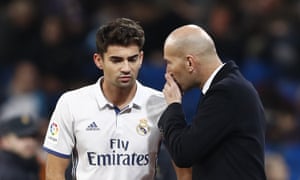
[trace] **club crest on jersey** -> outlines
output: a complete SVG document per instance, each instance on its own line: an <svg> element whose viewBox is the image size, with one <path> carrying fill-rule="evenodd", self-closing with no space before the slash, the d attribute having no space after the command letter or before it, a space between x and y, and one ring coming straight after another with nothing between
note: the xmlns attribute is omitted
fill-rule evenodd
<svg viewBox="0 0 300 180"><path fill-rule="evenodd" d="M148 127L147 120L145 119L141 119L139 123L136 128L137 133L143 136L145 136L150 130L149 125Z"/></svg>

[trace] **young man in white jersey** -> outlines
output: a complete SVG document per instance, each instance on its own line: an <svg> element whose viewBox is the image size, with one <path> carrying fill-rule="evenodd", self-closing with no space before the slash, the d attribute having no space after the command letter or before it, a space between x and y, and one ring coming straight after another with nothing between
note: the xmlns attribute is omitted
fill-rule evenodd
<svg viewBox="0 0 300 180"><path fill-rule="evenodd" d="M52 115L47 133L45 138L44 149L48 152L46 166L46 180L61 180L65 179L65 172L71 158L73 165L72 173L73 179L86 180L102 179L109 180L125 179L136 180L151 180L155 178L156 159L160 148L161 136L157 124L159 118L166 105L164 98L162 93L153 89L144 86L136 80L143 58L144 32L141 26L132 20L124 18L120 18L101 27L98 31L96 37L97 52L93 57L96 66L103 71L103 76L95 84L65 93L60 98ZM179 179L190 178L190 170L180 169L175 168Z"/></svg>

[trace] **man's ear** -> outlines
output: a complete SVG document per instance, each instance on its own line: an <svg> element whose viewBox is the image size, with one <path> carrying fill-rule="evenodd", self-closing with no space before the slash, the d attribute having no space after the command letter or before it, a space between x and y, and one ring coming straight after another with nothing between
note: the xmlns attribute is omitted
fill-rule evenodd
<svg viewBox="0 0 300 180"><path fill-rule="evenodd" d="M192 72L194 70L195 66L195 60L193 56L191 55L187 55L186 58L185 66L188 71L188 72Z"/></svg>
<svg viewBox="0 0 300 180"><path fill-rule="evenodd" d="M144 52L142 50L140 53L140 67L142 64L144 56Z"/></svg>
<svg viewBox="0 0 300 180"><path fill-rule="evenodd" d="M97 53L94 53L93 58L95 64L98 68L102 70L103 68L103 60L101 55Z"/></svg>

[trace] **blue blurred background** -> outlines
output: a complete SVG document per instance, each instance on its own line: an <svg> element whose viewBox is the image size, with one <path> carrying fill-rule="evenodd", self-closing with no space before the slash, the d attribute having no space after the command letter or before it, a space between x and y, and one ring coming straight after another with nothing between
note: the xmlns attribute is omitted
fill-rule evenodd
<svg viewBox="0 0 300 180"><path fill-rule="evenodd" d="M185 24L193 23L201 26L208 31L215 41L218 52L223 61L234 60L240 67L245 77L253 83L260 95L264 105L267 117L266 152L266 168L268 179L285 180L300 180L300 133L299 128L300 92L300 0L132 0L128 1L120 0L1 0L0 5L0 119L20 114L28 113L47 121L50 117L58 97L65 91L95 82L101 73L93 63L92 56L95 51L95 32L99 26L113 18L120 17L127 17L137 20L143 26L146 35L144 63L139 75L139 80L146 85L161 90L164 84L164 77L165 67L162 58L162 49L165 38L173 29ZM184 95L183 102L188 123L191 121L200 95L198 90L193 90ZM173 175L167 175L170 180Z"/></svg>

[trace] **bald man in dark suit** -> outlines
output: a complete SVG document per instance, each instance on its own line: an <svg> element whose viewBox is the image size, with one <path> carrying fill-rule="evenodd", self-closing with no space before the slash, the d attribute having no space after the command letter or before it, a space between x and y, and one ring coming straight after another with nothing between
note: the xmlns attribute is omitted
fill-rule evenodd
<svg viewBox="0 0 300 180"><path fill-rule="evenodd" d="M167 68L165 76L166 82L163 90L168 106L159 121L159 126L163 134L165 143L176 165L180 167L192 168L192 180L265 180L264 159L265 129L265 119L264 110L258 94L252 84L246 80L240 72L238 66L232 61L223 63L217 54L213 40L201 27L194 25L186 25L176 29L167 37L164 47L164 58L167 64ZM184 115L181 103L182 93L190 89L195 87L200 89L204 95L199 102L197 112L190 126L186 124Z"/></svg>

